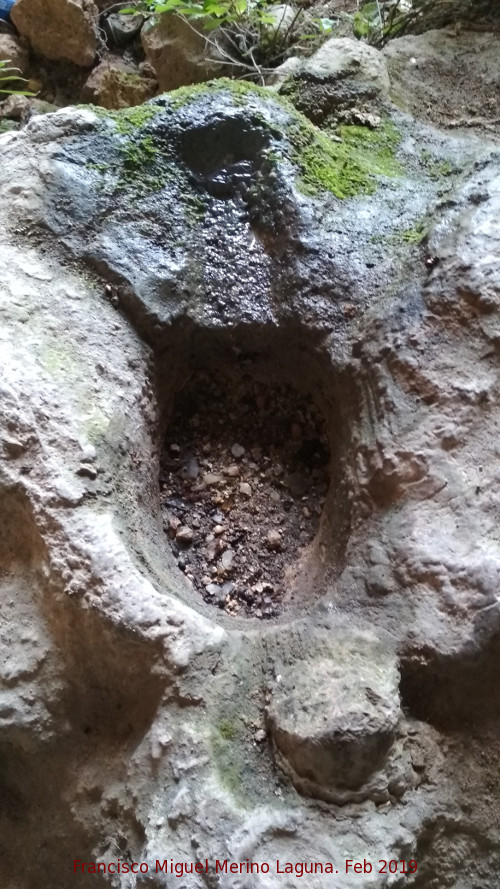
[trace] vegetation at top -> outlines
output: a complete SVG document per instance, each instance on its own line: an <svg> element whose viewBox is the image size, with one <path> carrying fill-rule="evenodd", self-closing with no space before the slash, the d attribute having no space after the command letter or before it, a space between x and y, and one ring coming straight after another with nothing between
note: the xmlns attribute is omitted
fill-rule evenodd
<svg viewBox="0 0 500 889"><path fill-rule="evenodd" d="M289 6L285 15L283 5L259 0L151 0L139 0L135 6L120 11L130 14L140 12L153 18L166 13L174 13L182 18L190 26L204 35L207 44L223 63L234 69L235 76L264 80L264 75L280 64L291 54L303 51L306 46L312 50L318 47L323 39L332 33L336 23L334 19L312 17L302 5L294 9Z"/></svg>

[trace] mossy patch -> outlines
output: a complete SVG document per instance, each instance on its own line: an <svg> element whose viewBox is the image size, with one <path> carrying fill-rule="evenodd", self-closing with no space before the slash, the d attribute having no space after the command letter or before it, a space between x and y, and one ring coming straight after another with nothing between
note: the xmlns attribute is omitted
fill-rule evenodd
<svg viewBox="0 0 500 889"><path fill-rule="evenodd" d="M238 806L246 809L250 803L249 797L245 787L245 770L246 766L243 746L244 738L244 726L241 720L236 717L230 719L225 716L212 731L210 741L213 757L220 783L233 797Z"/></svg>
<svg viewBox="0 0 500 889"><path fill-rule="evenodd" d="M420 159L422 164L425 168L427 174L433 181L438 181L451 175L454 171L454 166L451 160L434 157L427 149L423 149L420 155Z"/></svg>
<svg viewBox="0 0 500 889"><path fill-rule="evenodd" d="M376 175L394 177L402 174L402 169L395 156L395 149L401 138L395 127L389 121L377 130L356 126L339 126L331 138L302 117L300 123L296 121L289 127L289 136L292 146L292 159L300 167L299 186L304 193L314 196L321 191L329 191L339 198L343 199L362 194L371 194L377 189Z"/></svg>
<svg viewBox="0 0 500 889"><path fill-rule="evenodd" d="M397 231L387 235L379 234L372 236L370 240L373 244L382 243L389 244L393 246L403 245L416 246L420 245L428 235L429 225L427 218L423 218L415 221L414 225L401 231Z"/></svg>
<svg viewBox="0 0 500 889"><path fill-rule="evenodd" d="M121 135L129 135L142 128L154 118L157 114L163 110L159 105L152 103L116 110L107 110L99 106L80 106L91 109L98 117L111 121L115 126L117 132Z"/></svg>
<svg viewBox="0 0 500 889"><path fill-rule="evenodd" d="M175 110L197 100L202 96L215 91L225 91L229 93L234 103L244 105L253 96L278 104L291 119L284 131L291 147L291 159L299 169L298 186L303 193L313 196L323 191L328 191L342 199L375 192L377 186L376 175L392 177L402 175L402 168L395 156L395 150L401 139L399 132L391 122L387 121L375 130L359 126L342 126L330 135L321 131L296 110L290 100L271 92L266 88L237 81L222 79L190 87L182 87L169 95L170 107Z"/></svg>
<svg viewBox="0 0 500 889"><path fill-rule="evenodd" d="M177 89L168 94L169 105L172 110L177 110L198 100L200 96L225 91L230 94L235 104L244 105L250 96L259 96L267 101L271 98L283 103L276 94L270 92L268 88L263 87L242 81L232 80L228 78L221 78L189 86L184 86Z"/></svg>
<svg viewBox="0 0 500 889"><path fill-rule="evenodd" d="M341 200L376 191L378 176L393 177L402 175L402 169L394 153L401 137L395 126L388 120L375 130L366 127L342 125L331 133L321 131L296 110L288 99L280 97L263 87L227 79L221 79L179 89L169 94L165 109L154 103L113 112L99 111L100 115L113 122L117 131L125 140L119 150L124 157L117 188L134 189L146 193L159 190L175 176L171 166L175 159L168 156L164 148L143 130L159 112L172 112L209 94L225 92L234 104L247 105L252 97L264 99L267 105L277 104L286 113L288 121L281 128L289 146L276 134L274 149L269 154L276 162L287 153L298 172L296 180L299 189L308 196L314 196L322 192L330 192ZM271 124L262 112L262 122L269 128Z"/></svg>
<svg viewBox="0 0 500 889"><path fill-rule="evenodd" d="M416 245L420 244L425 238L428 232L428 228L426 222L417 222L413 227L405 230L401 233L400 238L404 243Z"/></svg>

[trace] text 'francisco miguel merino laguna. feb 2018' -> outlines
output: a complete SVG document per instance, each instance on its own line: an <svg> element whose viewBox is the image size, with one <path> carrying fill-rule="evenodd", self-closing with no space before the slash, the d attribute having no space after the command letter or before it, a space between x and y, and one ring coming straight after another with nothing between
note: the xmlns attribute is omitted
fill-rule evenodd
<svg viewBox="0 0 500 889"><path fill-rule="evenodd" d="M371 873L412 874L416 873L418 865L416 860L379 859L374 861L347 859L335 863L326 861L305 861L295 862L278 860L267 862L254 862L247 859L237 862L226 859L205 860L196 862L178 861L171 858L162 860L156 859L154 864L143 862L127 862L120 859L109 862L86 862L76 858L73 862L73 874L101 873L106 874L135 873L167 873L179 877L189 874L213 873L218 874L245 874L256 873L293 874L299 877L317 873L334 874L342 873L355 875Z"/></svg>

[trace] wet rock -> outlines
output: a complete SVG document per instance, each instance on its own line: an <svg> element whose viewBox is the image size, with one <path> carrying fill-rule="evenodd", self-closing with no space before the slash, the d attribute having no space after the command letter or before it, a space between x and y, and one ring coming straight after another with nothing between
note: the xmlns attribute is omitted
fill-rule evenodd
<svg viewBox="0 0 500 889"><path fill-rule="evenodd" d="M221 565L225 571L230 571L233 565L235 555L234 551L230 550L226 550L222 555L221 560Z"/></svg>
<svg viewBox="0 0 500 889"><path fill-rule="evenodd" d="M32 104L27 96L19 96L11 95L4 101L0 107L0 117L15 120L21 120L26 117Z"/></svg>
<svg viewBox="0 0 500 889"><path fill-rule="evenodd" d="M145 54L156 74L161 91L173 90L181 86L202 82L223 75L225 69L223 61L208 45L201 23L191 24L174 14L163 14L159 18L148 21L142 29L141 38Z"/></svg>
<svg viewBox="0 0 500 889"><path fill-rule="evenodd" d="M154 79L141 76L137 69L132 68L124 63L119 56L109 57L101 62L93 69L82 90L82 100L96 104L108 109L119 109L139 105L154 96L157 90L157 83Z"/></svg>
<svg viewBox="0 0 500 889"><path fill-rule="evenodd" d="M33 48L49 59L69 61L81 66L89 66L93 63L97 50L98 10L92 0L16 0L11 12L11 18L19 32L27 38Z"/></svg>
<svg viewBox="0 0 500 889"><path fill-rule="evenodd" d="M358 40L347 38L330 38L315 53L304 62L303 71L305 75L318 80L339 81L348 81L353 89L355 85L361 85L372 94L376 92L380 96L387 97L389 90L389 79L385 60L383 54L375 48Z"/></svg>
<svg viewBox="0 0 500 889"><path fill-rule="evenodd" d="M223 476L217 473L203 473L203 481L205 485L210 486L219 486L223 481Z"/></svg>

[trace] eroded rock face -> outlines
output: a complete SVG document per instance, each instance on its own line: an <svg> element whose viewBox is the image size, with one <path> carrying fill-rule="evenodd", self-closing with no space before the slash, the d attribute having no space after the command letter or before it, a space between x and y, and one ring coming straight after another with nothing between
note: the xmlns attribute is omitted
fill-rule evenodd
<svg viewBox="0 0 500 889"><path fill-rule="evenodd" d="M98 10L92 0L17 0L11 11L11 18L19 32L28 39L33 48L49 59L56 60L66 60L82 66L89 66L93 63L97 50Z"/></svg>
<svg viewBox="0 0 500 889"><path fill-rule="evenodd" d="M498 154L489 143L442 136L385 107L377 142L357 128L342 128L332 148L294 111L266 93L221 83L208 89L177 93L117 116L73 109L31 120L22 132L1 136L0 200L2 255L0 351L2 396L0 416L1 617L13 624L8 636L1 628L0 739L0 832L7 851L0 860L1 885L43 889L73 880L73 861L143 861L149 870L135 884L162 887L175 878L155 871L155 860L210 861L210 875L184 874L186 889L215 885L215 860L269 862L270 873L219 873L220 888L280 886L275 862L334 861L336 887L354 885L344 860L371 860L374 872L356 876L358 886L387 886L378 860L418 861L417 873L405 878L412 887L474 886L480 868L483 889L496 888L500 845L498 799L498 665L497 426ZM176 396L203 367L216 372L220 357L243 368L250 379L278 380L315 399L327 424L331 478L314 542L289 564L287 597L276 621L237 618L202 601L177 563L162 524L159 460ZM79 868L78 885L131 888L131 875L93 874ZM307 885L331 888L332 875L315 873ZM304 885L295 869L287 885Z"/></svg>
<svg viewBox="0 0 500 889"><path fill-rule="evenodd" d="M393 657L374 637L360 634L342 641L330 640L328 655L298 664L279 678L273 690L271 701L267 709L267 718L273 738L296 787L306 794L342 804L370 798L382 803L389 799L389 777L384 772L396 735L396 728L402 717L398 693L399 676Z"/></svg>

